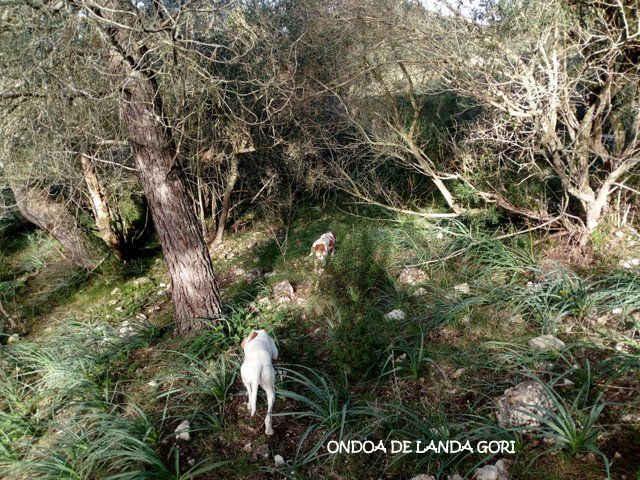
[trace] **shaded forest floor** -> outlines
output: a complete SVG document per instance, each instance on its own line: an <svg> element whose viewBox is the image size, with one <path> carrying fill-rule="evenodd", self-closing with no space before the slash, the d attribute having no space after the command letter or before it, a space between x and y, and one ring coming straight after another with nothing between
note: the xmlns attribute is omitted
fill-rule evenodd
<svg viewBox="0 0 640 480"><path fill-rule="evenodd" d="M505 458L512 479L601 479L608 474L617 479L640 479L640 280L634 260L640 257L640 237L632 228L602 230L587 261L565 262L571 256L561 247L528 236L501 240L458 222L436 226L406 219L370 221L335 211L303 209L285 229L258 223L245 232L230 234L225 244L212 251L227 308L214 329L186 339L173 336L168 274L159 253L98 274L85 275L63 259L54 241L38 230L2 239L0 265L3 305L19 319L19 337L3 337L0 386L0 472L7 478L143 479L234 478L410 478L421 473L444 479L456 473L470 479L476 469ZM246 395L239 377L240 341L253 328L264 328L276 338L280 351L273 437L264 436L265 399L261 396L256 417L246 415ZM516 454L327 454L327 440L365 438L372 440L514 440ZM525 380L541 384L551 403L533 429L499 424L494 400ZM336 233L338 248L325 270L319 273L308 253L312 242L328 229ZM560 346L539 349L530 340L545 333L561 340ZM176 441L174 430L184 419L190 422L190 441Z"/></svg>

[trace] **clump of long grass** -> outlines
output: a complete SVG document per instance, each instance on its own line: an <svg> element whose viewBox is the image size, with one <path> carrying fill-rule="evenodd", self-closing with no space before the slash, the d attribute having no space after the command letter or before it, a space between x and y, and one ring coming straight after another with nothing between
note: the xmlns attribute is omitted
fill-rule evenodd
<svg viewBox="0 0 640 480"><path fill-rule="evenodd" d="M419 379L426 365L429 364L435 365L435 363L428 355L428 351L425 345L425 332L421 327L416 335L415 333L411 338L400 338L387 348L388 356L382 368L382 376L392 375L393 376L405 376L411 379L415 380Z"/></svg>
<svg viewBox="0 0 640 480"><path fill-rule="evenodd" d="M607 475L609 475L609 462L607 457L600 449L598 445L598 436L604 430L599 421L603 411L609 404L603 400L602 394L593 395L591 391L593 387L591 369L588 361L585 365L585 376L583 384L574 394L572 398L566 399L561 396L548 385L538 380L551 400L552 405L551 409L543 409L541 413L532 415L542 423L537 437L546 440L546 445L550 445L544 453L562 450L573 456L582 453L592 453L598 455L603 461Z"/></svg>
<svg viewBox="0 0 640 480"><path fill-rule="evenodd" d="M316 370L300 365L293 365L289 367L278 367L285 377L284 389L277 390L279 397L294 401L296 405L297 410L274 413L274 416L289 416L295 419L307 422L308 426L297 443L295 463L299 464L316 459L318 452L330 437L343 439L348 430L351 434L358 421L366 417L375 416L375 411L369 405L355 403L346 384L337 384ZM307 440L312 445L307 447Z"/></svg>
<svg viewBox="0 0 640 480"><path fill-rule="evenodd" d="M170 375L171 383L179 385L160 394L159 398L167 400L167 409L172 416L183 419L187 418L196 425L194 430L221 429L224 423L225 408L228 396L237 376L238 364L234 359L228 356L219 355L217 359L203 360L187 353L172 353L177 356L178 371ZM163 381L161 378L161 383L170 383Z"/></svg>
<svg viewBox="0 0 640 480"><path fill-rule="evenodd" d="M128 404L126 415L121 405L113 405L102 411L91 411L74 416L70 425L58 434L54 440L44 447L34 446L25 459L12 462L4 466L4 473L24 476L31 478L51 479L56 478L71 479L102 478L106 480L145 480L192 480L229 462L206 459L193 466L181 465L179 451L172 447L166 461L160 454L160 433L150 418L134 405Z"/></svg>
<svg viewBox="0 0 640 480"><path fill-rule="evenodd" d="M625 314L640 310L640 276L633 272L625 271L616 271L593 282L591 286L593 300L596 313L601 314L609 313L616 308L621 308Z"/></svg>
<svg viewBox="0 0 640 480"><path fill-rule="evenodd" d="M375 415L371 419L376 430L383 433L384 437L387 441L400 439L415 442L420 441L423 449L430 441L445 441L454 439L454 433L448 420L444 414L435 407L426 405L414 406L391 402L383 402L372 405ZM415 472L428 471L437 474L442 474L450 463L456 460L453 456L446 454L436 454L431 452L427 455L423 454L401 452L393 456L386 469L392 471L397 464L406 465L401 469L410 468Z"/></svg>

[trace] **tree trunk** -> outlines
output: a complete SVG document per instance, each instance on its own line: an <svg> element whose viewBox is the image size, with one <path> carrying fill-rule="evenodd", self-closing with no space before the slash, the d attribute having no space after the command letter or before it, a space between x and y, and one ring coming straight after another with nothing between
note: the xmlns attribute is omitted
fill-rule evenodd
<svg viewBox="0 0 640 480"><path fill-rule="evenodd" d="M591 232L598 226L599 222L602 212L602 207L595 202L585 205L585 223L587 231Z"/></svg>
<svg viewBox="0 0 640 480"><path fill-rule="evenodd" d="M217 230L215 238L212 244L215 245L222 243L226 223L230 207L230 199L236 184L238 176L238 158L236 154L232 154L230 162L230 168L223 197L220 215L217 224Z"/></svg>
<svg viewBox="0 0 640 480"><path fill-rule="evenodd" d="M0 302L0 311L3 315L8 321L10 325L10 326L14 331L17 327L17 324L15 320L5 309L1 301ZM5 329L0 329L3 330Z"/></svg>
<svg viewBox="0 0 640 480"><path fill-rule="evenodd" d="M84 155L80 155L85 180L97 228L100 236L107 245L116 255L121 260L123 259L122 244L120 238L113 229L113 214L108 204L106 195L100 183L89 158Z"/></svg>
<svg viewBox="0 0 640 480"><path fill-rule="evenodd" d="M51 235L62 245L65 255L76 264L88 270L93 270L100 264L100 254L92 244L88 236L78 225L75 218L64 205L51 198L46 192L36 187L30 189L22 185L12 184L9 186L13 191L18 209L24 218Z"/></svg>
<svg viewBox="0 0 640 480"><path fill-rule="evenodd" d="M108 27L104 30L117 52L112 51L110 66L115 78L123 81L118 87L122 117L128 133L141 183L151 211L152 216L172 282L172 296L175 312L176 334L182 334L210 327L214 322L211 318L220 314L222 310L217 281L201 230L189 196L181 166L177 164L175 148L163 120L163 109L154 73L146 63L148 57L142 47L131 41L129 32ZM103 14L113 16L106 9ZM110 7L112 2L105 2Z"/></svg>

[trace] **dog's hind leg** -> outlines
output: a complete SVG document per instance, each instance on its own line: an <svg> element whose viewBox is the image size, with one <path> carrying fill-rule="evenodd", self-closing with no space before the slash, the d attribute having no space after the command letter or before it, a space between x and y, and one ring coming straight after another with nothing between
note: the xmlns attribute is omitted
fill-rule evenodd
<svg viewBox="0 0 640 480"><path fill-rule="evenodd" d="M243 382L247 391L248 400L247 403L247 410L250 411L251 411L251 385L249 382L245 382L243 379Z"/></svg>
<svg viewBox="0 0 640 480"><path fill-rule="evenodd" d="M272 426L272 411L275 400L275 391L270 385L263 389L265 390L267 398L268 406L267 413L265 419L265 435L273 435L274 433Z"/></svg>

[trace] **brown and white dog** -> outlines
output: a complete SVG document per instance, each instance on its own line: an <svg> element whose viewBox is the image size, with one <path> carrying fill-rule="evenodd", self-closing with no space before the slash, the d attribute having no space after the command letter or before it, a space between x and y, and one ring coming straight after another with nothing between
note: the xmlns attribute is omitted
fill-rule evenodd
<svg viewBox="0 0 640 480"><path fill-rule="evenodd" d="M268 410L265 419L265 435L273 435L272 420L272 410L275 399L275 372L272 361L277 360L278 351L274 341L264 330L253 330L241 343L244 353L244 361L241 367L241 376L248 393L248 400L247 407L253 417L255 413L258 393L258 388L262 387L267 396Z"/></svg>
<svg viewBox="0 0 640 480"><path fill-rule="evenodd" d="M313 244L311 248L311 253L315 255L318 260L324 261L334 253L335 249L336 237L332 231L325 233L317 240Z"/></svg>

